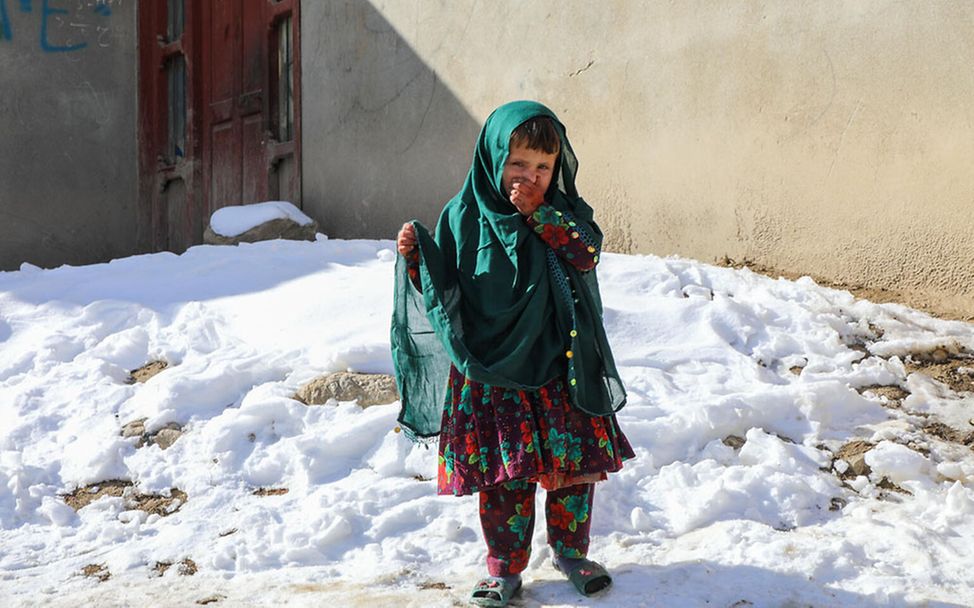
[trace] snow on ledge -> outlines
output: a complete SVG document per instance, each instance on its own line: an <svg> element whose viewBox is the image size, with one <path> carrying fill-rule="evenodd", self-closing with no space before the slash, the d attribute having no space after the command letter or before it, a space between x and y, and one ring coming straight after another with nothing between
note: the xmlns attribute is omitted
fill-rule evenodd
<svg viewBox="0 0 974 608"><path fill-rule="evenodd" d="M259 203L237 206L231 206L220 208L213 213L210 220L210 227L215 233L225 237L235 237L261 224L276 219L290 219L301 225L308 225L314 221L291 203L286 201L268 201Z"/></svg>

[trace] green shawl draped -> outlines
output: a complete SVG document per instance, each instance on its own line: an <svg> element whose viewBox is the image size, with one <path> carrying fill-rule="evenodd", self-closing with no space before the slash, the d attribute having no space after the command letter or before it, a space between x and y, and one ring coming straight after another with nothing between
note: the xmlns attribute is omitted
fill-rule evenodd
<svg viewBox="0 0 974 608"><path fill-rule="evenodd" d="M513 130L532 117L547 116L553 120L561 139L561 150L546 200L556 211L566 212L601 245L602 234L594 222L592 209L575 191L577 163L563 126L549 109L534 101L517 101L503 105L491 114L480 133L471 168L461 191L443 208L433 237L421 223L413 221L418 242L421 294L410 283L405 258L397 256L391 338L393 360L402 407L398 421L413 440L438 435L451 362L465 376L480 383L533 391L559 376L566 376L573 405L591 415L609 415L625 405L625 394L605 335L596 271L581 272L560 258L530 229L524 218L502 192L501 179Z"/></svg>

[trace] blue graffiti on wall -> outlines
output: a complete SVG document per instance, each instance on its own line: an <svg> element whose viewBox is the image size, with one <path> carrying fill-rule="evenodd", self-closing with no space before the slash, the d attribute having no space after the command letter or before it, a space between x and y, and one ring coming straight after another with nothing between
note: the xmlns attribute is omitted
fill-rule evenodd
<svg viewBox="0 0 974 608"><path fill-rule="evenodd" d="M0 40L8 40L12 38L12 34L6 9L6 3L0 0Z"/></svg>
<svg viewBox="0 0 974 608"><path fill-rule="evenodd" d="M75 0L77 6L70 10L59 5L58 0L40 0L40 21L39 46L44 52L53 53L79 51L89 46L87 40L71 44L64 40L60 43L52 42L50 38L50 23L54 20L54 27L63 30L64 24L85 34L94 26L99 46L108 46L107 34L110 30L109 26L92 23L91 17L100 24L112 14L111 4L121 2L121 0ZM8 0L0 0L0 41L13 40L13 29L8 8ZM19 10L23 13L33 13L35 2L31 0L19 0Z"/></svg>

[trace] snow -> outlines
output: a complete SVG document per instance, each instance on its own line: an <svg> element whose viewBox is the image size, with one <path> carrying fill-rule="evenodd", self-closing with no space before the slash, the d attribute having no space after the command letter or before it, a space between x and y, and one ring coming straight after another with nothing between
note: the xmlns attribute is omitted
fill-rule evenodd
<svg viewBox="0 0 974 608"><path fill-rule="evenodd" d="M300 225L308 225L314 221L291 203L286 201L269 201L240 206L230 206L219 209L211 215L210 226L215 233L225 237L234 237L262 224L275 219L289 219Z"/></svg>
<svg viewBox="0 0 974 608"><path fill-rule="evenodd" d="M307 407L291 398L298 388L321 373L342 370L391 373L388 333L395 254L392 241L319 240L315 242L273 241L131 257L99 265L0 273L0 606L187 605L219 595L217 606L297 605L448 606L462 603L485 566L475 499L436 496L434 450L412 445L396 429L397 403L362 409L355 403ZM968 447L930 437L919 430L931 419L953 424L971 419L973 400L903 366L906 356L942 348L956 355L974 351L974 325L934 318L899 305L870 303L804 279L794 282L682 259L604 254L600 267L607 330L631 398L618 417L638 456L596 490L591 554L614 571L615 586L593 606L974 606L974 453ZM173 487L187 493L187 502L167 516L131 509L124 498L104 497L75 512L61 497L77 488L113 479L131 480L139 493L169 495ZM538 521L521 606L573 606L582 601L549 565L542 521ZM123 424L142 417L149 432L177 422L186 433L167 450L119 436ZM842 482L846 464L831 458L840 445L857 438L877 444L865 457L872 473ZM871 385L896 385L911 393L896 410L857 391ZM165 360L169 367L143 384L126 384L129 372L152 360ZM112 575L105 583L80 573L87 564L103 564ZM176 564L190 558L198 574L181 576ZM254 495L257 488L288 489L284 494ZM158 561L175 564L161 576L153 569Z"/></svg>

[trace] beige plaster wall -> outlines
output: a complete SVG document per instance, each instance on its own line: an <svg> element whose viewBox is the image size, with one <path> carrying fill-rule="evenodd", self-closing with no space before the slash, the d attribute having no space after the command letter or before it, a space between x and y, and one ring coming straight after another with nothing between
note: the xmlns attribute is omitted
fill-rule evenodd
<svg viewBox="0 0 974 608"><path fill-rule="evenodd" d="M614 250L683 255L710 262L728 257L833 280L928 294L974 310L974 5L966 0L878 0L801 2L576 0L442 0L373 0L370 4L469 113L481 122L496 105L515 98L536 98L549 104L565 122L581 163L580 190L593 206Z"/></svg>

